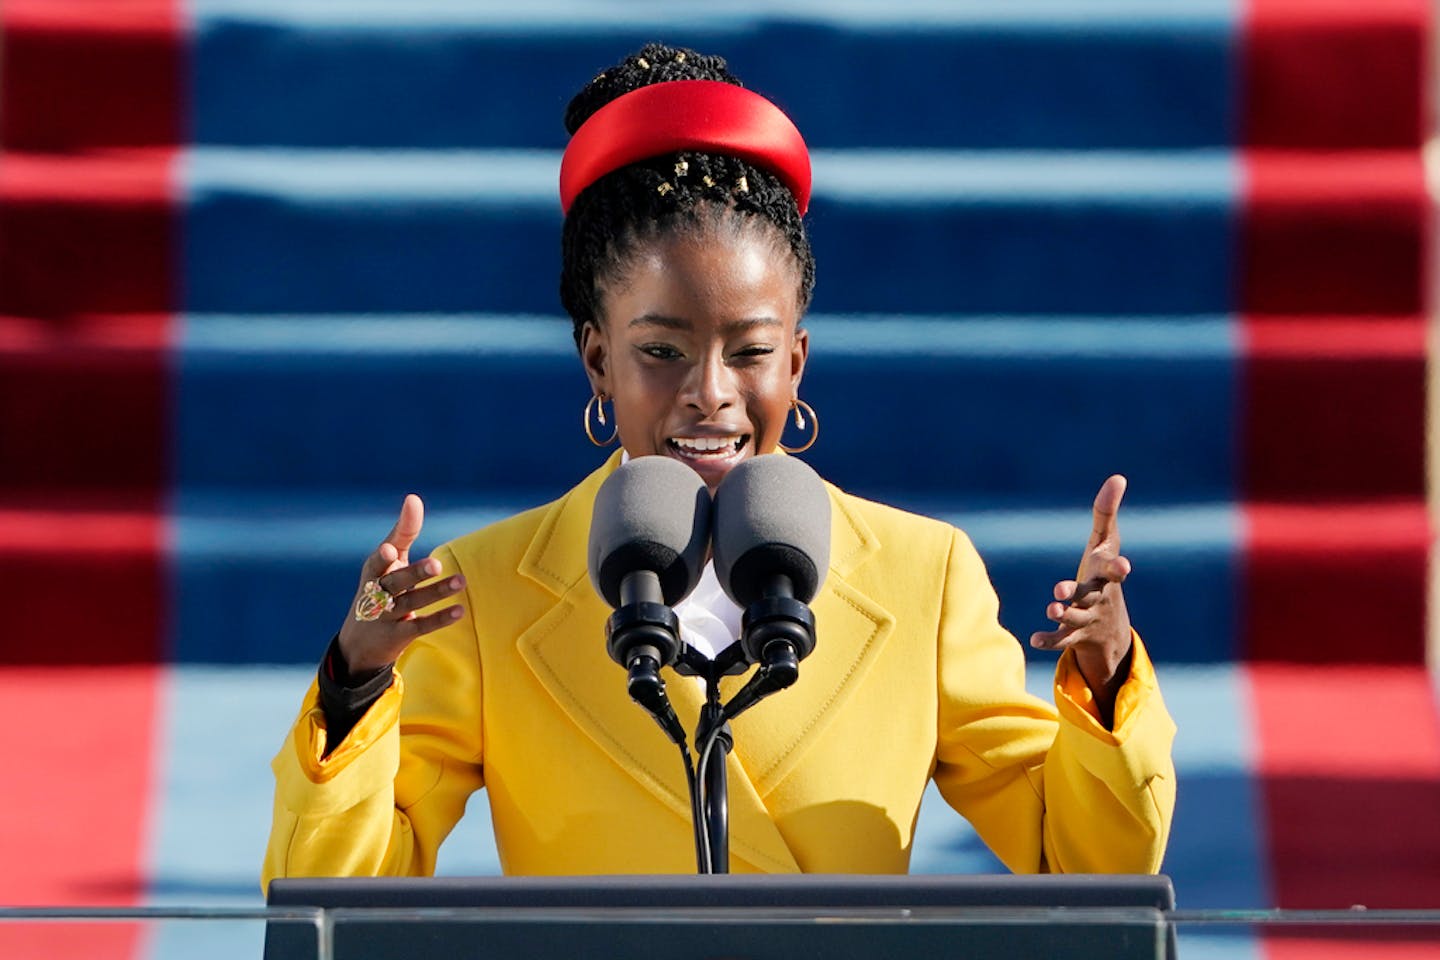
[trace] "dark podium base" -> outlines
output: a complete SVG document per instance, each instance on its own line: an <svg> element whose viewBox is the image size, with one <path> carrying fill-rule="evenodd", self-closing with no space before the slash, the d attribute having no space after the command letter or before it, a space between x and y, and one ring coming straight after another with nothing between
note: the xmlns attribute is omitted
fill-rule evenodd
<svg viewBox="0 0 1440 960"><path fill-rule="evenodd" d="M553 878L277 880L270 887L270 906L316 906L328 909L334 960L440 957L590 960L657 957L762 960L842 960L864 957L972 958L1035 956L1075 960L1173 957L1174 943L1162 912L1174 907L1173 888L1165 876L991 876L926 877L810 876L646 876ZM265 960L308 960L316 956L315 931L274 924L267 933Z"/></svg>

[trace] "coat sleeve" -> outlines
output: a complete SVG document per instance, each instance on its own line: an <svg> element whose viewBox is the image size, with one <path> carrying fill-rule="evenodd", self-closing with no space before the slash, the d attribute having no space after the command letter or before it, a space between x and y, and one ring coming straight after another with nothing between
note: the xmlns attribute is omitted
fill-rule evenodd
<svg viewBox="0 0 1440 960"><path fill-rule="evenodd" d="M272 764L276 783L272 826L261 875L264 888L277 876L393 876L433 874L438 846L458 822L469 796L483 785L481 677L476 632L467 601L465 617L410 644L397 664L395 681L327 758L327 731L316 684L312 682L295 723ZM434 554L442 563L441 578L457 572L454 556L443 546Z"/></svg>
<svg viewBox="0 0 1440 960"><path fill-rule="evenodd" d="M1027 694L1024 683L1025 660L1019 643L998 623L998 602L977 552L958 530L952 540L939 633L939 724L935 780L944 798L967 819L1002 862L1014 872L1149 873L1159 870L1173 811L1175 780L1170 749L1175 727L1162 701L1145 647L1136 635L1130 677L1117 696L1114 732L1101 727L1090 710L1088 689L1068 650L1057 665L1055 689L1057 709Z"/></svg>

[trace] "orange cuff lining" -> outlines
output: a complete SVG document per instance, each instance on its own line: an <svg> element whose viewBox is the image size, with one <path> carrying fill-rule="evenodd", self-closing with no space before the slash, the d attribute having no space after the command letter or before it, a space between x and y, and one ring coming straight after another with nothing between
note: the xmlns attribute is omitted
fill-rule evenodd
<svg viewBox="0 0 1440 960"><path fill-rule="evenodd" d="M323 709L316 703L303 716L294 733L294 744L301 769L312 783L323 784L331 781L398 722L400 697L403 692L403 684L399 673L395 672L392 684L351 730L343 742L328 757L324 756L328 732L325 727Z"/></svg>
<svg viewBox="0 0 1440 960"><path fill-rule="evenodd" d="M1132 627L1132 649L1130 675L1117 693L1112 731L1120 731L1139 710L1149 690L1156 685L1153 665L1137 632ZM1093 718L1099 726L1101 719L1095 697L1078 667L1073 650L1066 650L1057 665L1056 688L1057 695L1065 697Z"/></svg>

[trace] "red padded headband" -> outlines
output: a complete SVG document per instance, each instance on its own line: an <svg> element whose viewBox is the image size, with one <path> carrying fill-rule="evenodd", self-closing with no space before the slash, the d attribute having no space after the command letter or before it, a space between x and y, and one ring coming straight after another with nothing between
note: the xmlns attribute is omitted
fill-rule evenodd
<svg viewBox="0 0 1440 960"><path fill-rule="evenodd" d="M714 153L737 157L774 173L794 195L800 214L807 212L811 186L811 167L807 148L797 128L779 108L760 95L732 84L706 80L685 80L656 83L628 92L600 108L576 130L564 154L560 174L561 205L566 214L581 191L608 173L643 159L684 151Z"/></svg>

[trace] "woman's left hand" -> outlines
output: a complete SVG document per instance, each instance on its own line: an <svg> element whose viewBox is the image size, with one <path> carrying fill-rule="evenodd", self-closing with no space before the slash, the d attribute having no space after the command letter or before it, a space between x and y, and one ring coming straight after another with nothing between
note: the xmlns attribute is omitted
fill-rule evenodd
<svg viewBox="0 0 1440 960"><path fill-rule="evenodd" d="M1131 627L1121 585L1131 571L1131 563L1121 554L1117 515L1127 484L1126 477L1114 474L1105 481L1094 500L1092 529L1075 579L1059 581L1054 588L1055 601L1046 606L1046 616L1059 625L1054 631L1033 633L1031 643L1034 647L1052 650L1075 649L1077 664L1096 699L1106 726L1110 726L1115 695L1128 677L1128 658L1132 643Z"/></svg>

